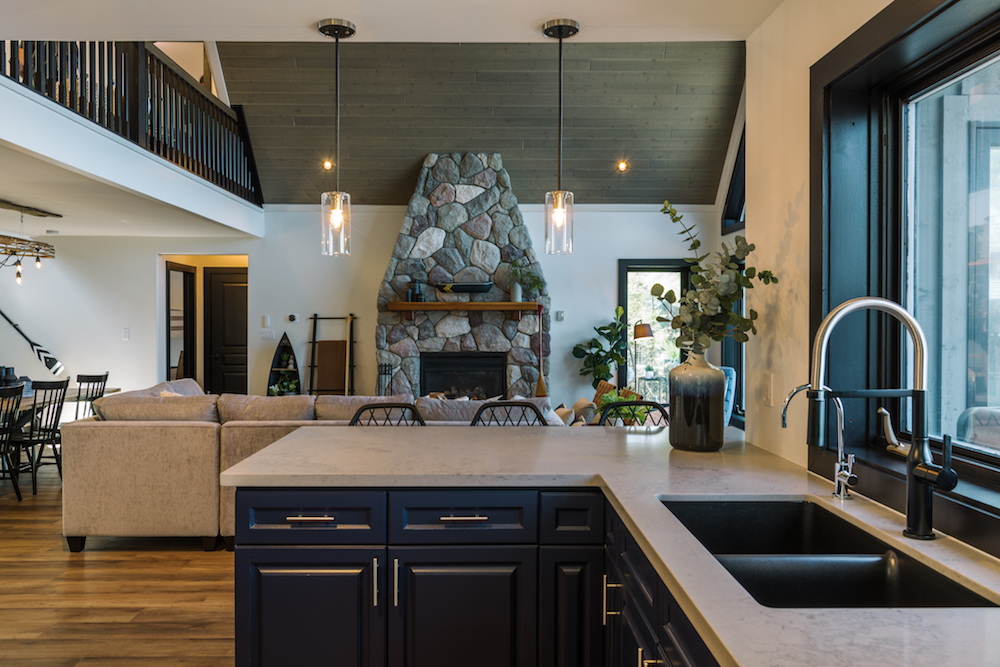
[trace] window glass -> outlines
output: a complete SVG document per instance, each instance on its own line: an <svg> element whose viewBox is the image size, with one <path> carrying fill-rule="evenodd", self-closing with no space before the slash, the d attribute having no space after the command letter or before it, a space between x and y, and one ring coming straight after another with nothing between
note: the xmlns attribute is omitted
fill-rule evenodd
<svg viewBox="0 0 1000 667"><path fill-rule="evenodd" d="M931 436L951 434L967 442L995 452L1000 451L1000 63L994 58L944 83L909 99L904 108L906 135L904 275L906 306L914 313L926 333L928 345L928 427ZM905 364L910 364L911 354L905 354Z"/></svg>

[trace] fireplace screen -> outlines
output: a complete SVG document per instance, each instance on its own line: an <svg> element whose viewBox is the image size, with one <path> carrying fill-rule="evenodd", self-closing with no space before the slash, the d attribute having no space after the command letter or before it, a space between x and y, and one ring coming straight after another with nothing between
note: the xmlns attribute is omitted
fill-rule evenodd
<svg viewBox="0 0 1000 667"><path fill-rule="evenodd" d="M432 392L440 392L449 398L457 398L465 396L477 400L506 396L506 353L482 352L440 352L421 354L421 372L420 381L421 393L426 395Z"/></svg>

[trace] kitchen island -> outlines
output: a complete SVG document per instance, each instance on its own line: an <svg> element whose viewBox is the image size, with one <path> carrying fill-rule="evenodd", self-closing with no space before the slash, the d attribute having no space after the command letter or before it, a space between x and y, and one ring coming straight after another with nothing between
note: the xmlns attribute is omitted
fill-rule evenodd
<svg viewBox="0 0 1000 667"><path fill-rule="evenodd" d="M1000 602L1000 561L949 537L921 543L902 538L904 516L859 496L843 502L830 499L832 483L798 466L739 440L740 432L718 453L697 453L672 450L665 432L634 431L621 428L523 428L512 427L302 428L222 473L222 485L244 488L317 489L599 489L719 664L759 667L861 665L963 666L1000 665L1000 608L838 609L780 609L761 606L660 502L662 498L699 496L706 499L809 499L865 528L897 550L947 574L993 602Z"/></svg>

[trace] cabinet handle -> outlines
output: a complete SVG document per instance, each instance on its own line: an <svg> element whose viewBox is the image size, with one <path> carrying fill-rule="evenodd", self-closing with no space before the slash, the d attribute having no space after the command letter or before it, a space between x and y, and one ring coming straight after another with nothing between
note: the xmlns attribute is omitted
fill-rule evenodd
<svg viewBox="0 0 1000 667"><path fill-rule="evenodd" d="M477 515L473 516L444 516L440 517L440 521L445 522L469 522L488 521L490 517Z"/></svg>
<svg viewBox="0 0 1000 667"><path fill-rule="evenodd" d="M335 520L335 517L329 516L305 516L300 515L296 516L286 516L286 522L330 522Z"/></svg>
<svg viewBox="0 0 1000 667"><path fill-rule="evenodd" d="M378 607L378 598L379 594L378 587L378 561L377 557L373 557L373 607Z"/></svg>
<svg viewBox="0 0 1000 667"><path fill-rule="evenodd" d="M611 615L620 615L621 611L608 611L608 588L621 588L623 584L613 583L608 583L608 574L603 574L603 585L604 589L603 596L603 610L602 623L605 627L607 624L607 617Z"/></svg>
<svg viewBox="0 0 1000 667"><path fill-rule="evenodd" d="M642 647L638 647L638 660L637 667L648 667L652 665L662 665L665 663L658 659L643 659L643 651Z"/></svg>
<svg viewBox="0 0 1000 667"><path fill-rule="evenodd" d="M398 586L399 560L397 557L394 561L394 572L393 579L394 583L393 600L394 607L398 607L398 592L399 588Z"/></svg>

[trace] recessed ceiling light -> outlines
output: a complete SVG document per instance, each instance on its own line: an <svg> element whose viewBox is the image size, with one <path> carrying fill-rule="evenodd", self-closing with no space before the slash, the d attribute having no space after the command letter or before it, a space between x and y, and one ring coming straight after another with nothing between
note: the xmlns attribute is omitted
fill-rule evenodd
<svg viewBox="0 0 1000 667"><path fill-rule="evenodd" d="M325 160L323 164L323 169L327 171L328 171L332 170L333 166L333 162L329 160Z"/></svg>
<svg viewBox="0 0 1000 667"><path fill-rule="evenodd" d="M618 171L623 173L627 171L629 167L628 163L623 160L618 163L617 168Z"/></svg>

